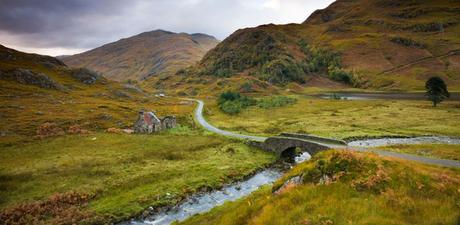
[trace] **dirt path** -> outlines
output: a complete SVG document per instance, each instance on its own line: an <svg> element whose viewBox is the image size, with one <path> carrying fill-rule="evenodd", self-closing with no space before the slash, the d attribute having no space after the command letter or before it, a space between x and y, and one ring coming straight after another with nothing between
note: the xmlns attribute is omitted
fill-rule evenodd
<svg viewBox="0 0 460 225"><path fill-rule="evenodd" d="M460 49L456 49L448 52L448 53L436 56L432 56L419 59L416 60L407 64L401 65L399 65L391 69L383 71L377 75L384 75L390 73L399 71L407 68L420 63L428 61L434 59L438 59L447 57L455 55L460 55Z"/></svg>

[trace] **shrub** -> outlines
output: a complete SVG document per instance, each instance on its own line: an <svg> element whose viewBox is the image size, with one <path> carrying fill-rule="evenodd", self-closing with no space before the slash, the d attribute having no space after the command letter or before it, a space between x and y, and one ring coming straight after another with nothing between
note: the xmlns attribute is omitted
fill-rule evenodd
<svg viewBox="0 0 460 225"><path fill-rule="evenodd" d="M220 105L220 109L224 112L228 114L234 115L239 113L243 107L241 103L242 102L236 101L227 101Z"/></svg>
<svg viewBox="0 0 460 225"><path fill-rule="evenodd" d="M390 39L391 42L402 45L409 47L423 48L427 47L425 45L418 42L409 38L399 37L394 37Z"/></svg>
<svg viewBox="0 0 460 225"><path fill-rule="evenodd" d="M271 83L280 84L285 84L292 81L301 83L305 82L302 76L305 74L301 66L292 59L293 58L285 57L284 58L271 61L265 64L262 68L262 78L266 80Z"/></svg>
<svg viewBox="0 0 460 225"><path fill-rule="evenodd" d="M253 92L254 90L252 86L253 86L253 82L252 81L248 81L248 82L243 83L240 88L241 91L244 92Z"/></svg>
<svg viewBox="0 0 460 225"><path fill-rule="evenodd" d="M353 75L349 72L339 68L335 67L332 67L328 68L328 74L331 79L337 81L342 82L347 84L351 84Z"/></svg>
<svg viewBox="0 0 460 225"><path fill-rule="evenodd" d="M294 104L297 100L297 99L289 97L283 96L274 96L276 97L265 98L258 101L257 106L261 108L269 108L282 107L287 105Z"/></svg>
<svg viewBox="0 0 460 225"><path fill-rule="evenodd" d="M243 109L255 104L256 102L255 100L246 96L244 96L237 92L228 91L221 94L218 99L218 104L220 109L225 113L233 115L233 114L237 114Z"/></svg>

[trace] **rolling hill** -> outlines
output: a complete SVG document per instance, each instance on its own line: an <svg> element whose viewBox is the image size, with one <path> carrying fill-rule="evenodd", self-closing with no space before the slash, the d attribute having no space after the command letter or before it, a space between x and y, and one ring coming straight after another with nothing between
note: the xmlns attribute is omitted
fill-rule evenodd
<svg viewBox="0 0 460 225"><path fill-rule="evenodd" d="M61 61L52 57L20 52L0 45L0 118L2 122L0 126L0 146L6 145L20 141L32 141L33 137L50 136L67 133L77 133L83 130L90 131L99 131L111 128L130 128L134 122L140 109L155 109L160 115L171 114L176 115L180 118L184 111L190 112L191 106L177 105L177 100L157 98L134 84L122 84L118 82L108 80L93 71L83 68L69 68Z"/></svg>
<svg viewBox="0 0 460 225"><path fill-rule="evenodd" d="M304 22L300 24L274 25L270 24L257 27L238 30L206 54L199 64L190 70L190 74L208 75L216 77L228 77L247 75L275 85L284 85L293 82L308 86L322 86L329 87L337 82L360 88L387 90L422 90L426 79L434 75L441 76L452 89L460 90L460 2L448 0L409 0L338 0L325 9L316 11Z"/></svg>
<svg viewBox="0 0 460 225"><path fill-rule="evenodd" d="M190 66L199 61L207 51L214 47L218 42L217 38L204 34L196 34L176 33L160 30L156 30L149 32L145 32L138 35L107 44L92 50L79 54L62 58L67 65L74 67L86 67L102 74L108 79L120 81L133 80L143 80L151 76L157 76L174 74L180 69Z"/></svg>

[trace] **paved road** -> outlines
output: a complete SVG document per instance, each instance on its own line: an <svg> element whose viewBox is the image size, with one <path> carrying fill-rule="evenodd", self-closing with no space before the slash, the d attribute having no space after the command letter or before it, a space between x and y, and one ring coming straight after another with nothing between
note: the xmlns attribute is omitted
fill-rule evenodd
<svg viewBox="0 0 460 225"><path fill-rule="evenodd" d="M211 132L223 135L229 137L244 139L263 142L267 139L267 137L255 136L245 135L227 131L223 130L220 129L213 126L206 121L203 116L203 111L204 105L203 101L199 100L192 100L197 102L199 104L198 105L195 112L195 117L199 124L201 125L207 130Z"/></svg>
<svg viewBox="0 0 460 225"><path fill-rule="evenodd" d="M324 145L331 148L338 149L350 150L362 152L372 152L377 154L381 156L386 156L393 157L401 159L413 161L434 165L448 167L460 168L460 161L441 159L428 158L420 156L409 154L378 150L361 147L354 147L339 145L334 145L318 142L314 142L319 144ZM232 132L219 129L208 123L203 116L204 102L200 100L189 99L187 100L197 101L198 105L195 112L195 117L199 124L209 131L215 133L229 137L249 140L262 142L266 140L267 137L247 135Z"/></svg>

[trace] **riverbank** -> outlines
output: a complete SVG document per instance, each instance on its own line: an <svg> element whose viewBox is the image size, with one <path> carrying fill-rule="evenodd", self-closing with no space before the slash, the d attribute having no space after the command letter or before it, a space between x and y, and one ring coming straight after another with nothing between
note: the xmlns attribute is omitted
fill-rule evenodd
<svg viewBox="0 0 460 225"><path fill-rule="evenodd" d="M427 101L395 100L362 100L358 101L321 99L305 96L292 96L298 99L295 104L283 107L266 109L255 107L250 107L236 115L228 115L219 110L215 99L209 99L205 101L206 105L205 116L209 122L218 128L224 130L253 135L268 136L277 135L282 132L311 134L330 138L343 139L354 137L406 136L419 136L434 135L460 137L460 121L454 118L460 118L460 103L454 101L444 102L435 108Z"/></svg>
<svg viewBox="0 0 460 225"><path fill-rule="evenodd" d="M193 193L219 188L232 181L239 180L272 163L277 159L274 155L247 146L241 142L199 132L172 132L158 135L134 135L97 133L85 136L73 135L2 148L0 162L0 184L2 188L0 206L2 220L11 223L20 221L24 223L41 222L47 224L55 222L60 223L75 221L93 223L125 220L141 213L146 209L174 205Z"/></svg>
<svg viewBox="0 0 460 225"><path fill-rule="evenodd" d="M313 159L295 167L271 187L267 186L246 197L234 202L229 202L212 210L207 213L195 216L179 224L191 225L200 224L241 225L245 224L256 225L301 224L385 224L457 224L460 217L460 193L458 189L460 182L460 172L456 169L442 168L365 153L342 151L327 151L314 156Z"/></svg>

